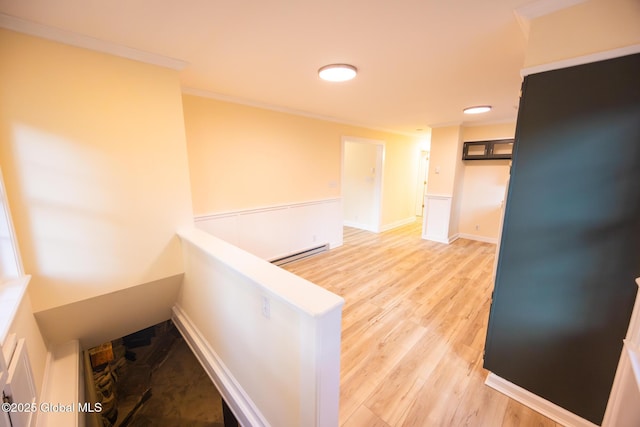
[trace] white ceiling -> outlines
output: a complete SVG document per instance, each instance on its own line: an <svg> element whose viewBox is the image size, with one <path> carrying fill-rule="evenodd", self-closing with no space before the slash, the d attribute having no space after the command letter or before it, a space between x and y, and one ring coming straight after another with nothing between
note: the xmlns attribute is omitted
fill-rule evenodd
<svg viewBox="0 0 640 427"><path fill-rule="evenodd" d="M515 120L526 41L513 11L533 0L135 0L0 0L0 13L129 47L185 61L187 65L180 72L183 87L205 91L222 97L325 117L348 123L412 134L429 126L477 121L492 122ZM359 76L351 82L331 83L321 81L316 74L319 67L331 63L350 63L359 69ZM495 108L488 114L471 117L462 115L462 107L488 103Z"/></svg>

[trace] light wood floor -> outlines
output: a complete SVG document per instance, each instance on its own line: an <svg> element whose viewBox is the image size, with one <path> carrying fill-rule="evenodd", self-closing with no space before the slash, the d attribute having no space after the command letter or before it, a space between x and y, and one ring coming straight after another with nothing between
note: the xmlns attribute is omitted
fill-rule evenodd
<svg viewBox="0 0 640 427"><path fill-rule="evenodd" d="M328 252L288 264L285 268L345 298L342 332L340 424L346 427L430 426L559 426L554 422L484 385L487 371L482 368L482 359L490 302L495 245L460 239L449 245L421 240L421 223L414 224L378 234L345 227L344 245Z"/></svg>

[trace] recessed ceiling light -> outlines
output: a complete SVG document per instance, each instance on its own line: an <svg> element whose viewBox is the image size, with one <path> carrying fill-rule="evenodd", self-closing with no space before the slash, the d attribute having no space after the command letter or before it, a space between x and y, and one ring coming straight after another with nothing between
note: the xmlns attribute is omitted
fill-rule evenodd
<svg viewBox="0 0 640 427"><path fill-rule="evenodd" d="M354 66L347 64L332 64L321 67L318 72L321 79L334 82L340 82L350 80L354 78L357 74L357 70Z"/></svg>
<svg viewBox="0 0 640 427"><path fill-rule="evenodd" d="M483 105L485 106L478 106L468 107L463 110L464 115L465 114L479 114L484 113L489 111L493 108L492 107L488 105Z"/></svg>

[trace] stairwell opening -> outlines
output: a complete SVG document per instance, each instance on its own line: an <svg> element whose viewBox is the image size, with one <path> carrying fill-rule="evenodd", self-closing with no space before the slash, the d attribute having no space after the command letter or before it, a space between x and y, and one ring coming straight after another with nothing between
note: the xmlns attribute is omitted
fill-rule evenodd
<svg viewBox="0 0 640 427"><path fill-rule="evenodd" d="M84 359L90 370L85 369L86 395L94 397L100 411L87 415L86 425L90 427L133 427L152 426L157 427L187 425L214 427L239 427L237 422L216 388L172 322L169 320L85 351Z"/></svg>

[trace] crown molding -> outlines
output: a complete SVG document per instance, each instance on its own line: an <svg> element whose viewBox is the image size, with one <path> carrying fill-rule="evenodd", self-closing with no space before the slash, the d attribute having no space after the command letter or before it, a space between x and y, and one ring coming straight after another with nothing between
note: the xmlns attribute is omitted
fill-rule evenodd
<svg viewBox="0 0 640 427"><path fill-rule="evenodd" d="M553 62L524 68L520 71L523 78L529 75L549 71L596 62L634 54L640 53L640 44L636 44L628 46L581 56Z"/></svg>
<svg viewBox="0 0 640 427"><path fill-rule="evenodd" d="M480 127L496 125L509 124L516 124L517 120L517 112L516 116L509 118L505 118L492 120L480 121L476 121L462 122L462 126L466 128L476 127Z"/></svg>
<svg viewBox="0 0 640 427"><path fill-rule="evenodd" d="M520 7L514 10L514 15L526 38L528 38L531 20L558 11L584 2L588 0L539 0Z"/></svg>
<svg viewBox="0 0 640 427"><path fill-rule="evenodd" d="M456 126L464 128L475 127L479 127L504 124L515 124L517 120L517 113L512 117L506 117L498 119L486 120L462 121L457 121L438 123L430 125L428 126L432 129L447 127L451 127Z"/></svg>
<svg viewBox="0 0 640 427"><path fill-rule="evenodd" d="M231 103L267 110L288 114L314 119L372 130L386 133L411 137L416 137L425 136L422 134L410 133L376 127L361 123L345 121L334 117L321 115L308 112L275 105L217 93L205 90L182 86L182 94L218 100Z"/></svg>
<svg viewBox="0 0 640 427"><path fill-rule="evenodd" d="M81 34L68 31L29 21L9 15L0 13L0 28L3 28L69 45L125 58L179 71L186 67L188 63L184 61L120 45Z"/></svg>

